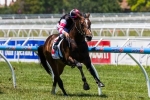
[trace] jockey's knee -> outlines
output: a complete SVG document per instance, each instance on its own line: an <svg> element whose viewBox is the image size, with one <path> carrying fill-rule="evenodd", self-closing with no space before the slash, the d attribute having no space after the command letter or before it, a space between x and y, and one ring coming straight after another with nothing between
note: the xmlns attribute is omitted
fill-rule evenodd
<svg viewBox="0 0 150 100"><path fill-rule="evenodd" d="M62 40L65 36L64 34L60 34L59 36Z"/></svg>

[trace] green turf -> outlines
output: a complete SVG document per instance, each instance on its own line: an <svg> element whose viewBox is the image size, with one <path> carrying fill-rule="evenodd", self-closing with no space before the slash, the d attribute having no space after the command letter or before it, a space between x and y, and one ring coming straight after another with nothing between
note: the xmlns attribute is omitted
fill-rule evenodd
<svg viewBox="0 0 150 100"><path fill-rule="evenodd" d="M82 86L83 84L81 80L81 77L78 69L76 68L73 69L68 66L66 66L64 71L61 77L64 83L64 86L69 96L68 97L64 97L61 91L58 87L58 91L56 95L52 95L50 92L52 87L52 79L38 63L10 63L12 64L15 71L17 83L17 87L15 90L13 87L11 75L10 70L6 63L2 62L0 62L0 69L1 67L0 74L0 100L149 100L147 90L146 82L144 76L142 72L138 66L130 66L122 65L118 66L110 65L97 65L95 66L98 72L102 82L106 85L105 86L102 90L103 95L102 96L98 96L97 86L93 78L89 73L85 67L84 65L83 69L86 77L91 89L87 91L83 90ZM147 67L146 70L149 75L150 69L150 67Z"/></svg>

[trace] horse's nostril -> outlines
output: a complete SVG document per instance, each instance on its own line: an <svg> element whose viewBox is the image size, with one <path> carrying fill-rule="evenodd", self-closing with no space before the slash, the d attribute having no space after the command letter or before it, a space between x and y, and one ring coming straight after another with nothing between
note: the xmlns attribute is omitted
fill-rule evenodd
<svg viewBox="0 0 150 100"><path fill-rule="evenodd" d="M89 41L91 41L92 40L92 36L86 36L86 40Z"/></svg>

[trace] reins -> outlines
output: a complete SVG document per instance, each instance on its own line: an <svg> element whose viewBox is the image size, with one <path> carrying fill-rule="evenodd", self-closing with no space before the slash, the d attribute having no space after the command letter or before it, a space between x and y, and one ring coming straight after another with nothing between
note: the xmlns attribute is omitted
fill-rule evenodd
<svg viewBox="0 0 150 100"><path fill-rule="evenodd" d="M85 33L82 28L81 26L81 22L79 25L79 30L76 24L78 22L73 22L75 23L75 27L78 32L82 35L85 35Z"/></svg>

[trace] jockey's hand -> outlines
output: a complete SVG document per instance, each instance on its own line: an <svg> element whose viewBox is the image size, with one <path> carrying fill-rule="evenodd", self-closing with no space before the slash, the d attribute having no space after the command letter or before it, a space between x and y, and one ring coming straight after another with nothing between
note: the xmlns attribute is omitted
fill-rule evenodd
<svg viewBox="0 0 150 100"><path fill-rule="evenodd" d="M69 35L66 31L64 34L66 38L69 38Z"/></svg>

